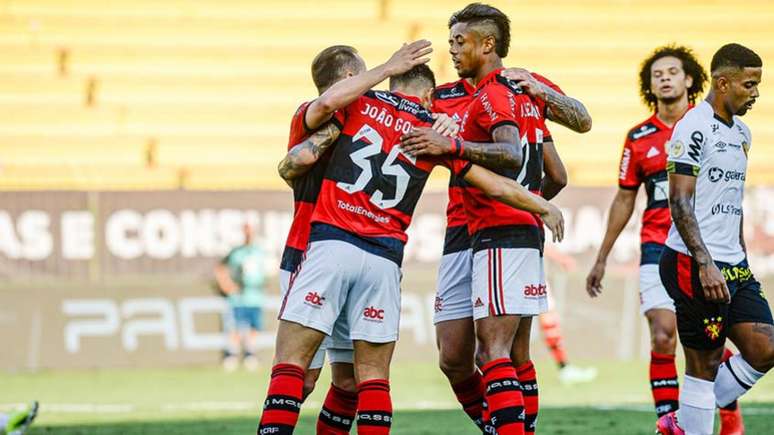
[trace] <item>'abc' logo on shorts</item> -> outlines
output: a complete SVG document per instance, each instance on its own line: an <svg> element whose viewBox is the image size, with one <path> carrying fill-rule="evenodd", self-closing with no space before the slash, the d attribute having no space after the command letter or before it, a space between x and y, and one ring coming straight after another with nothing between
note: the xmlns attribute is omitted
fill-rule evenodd
<svg viewBox="0 0 774 435"><path fill-rule="evenodd" d="M538 285L528 285L524 287L524 297L541 297L546 296L547 292L546 285L540 284Z"/></svg>
<svg viewBox="0 0 774 435"><path fill-rule="evenodd" d="M382 309L377 309L372 306L365 309L363 314L366 319L375 320L383 320L384 318L384 310Z"/></svg>
<svg viewBox="0 0 774 435"><path fill-rule="evenodd" d="M317 292L308 292L304 300L311 305L319 307L323 305L323 300L324 302L325 298L320 296Z"/></svg>

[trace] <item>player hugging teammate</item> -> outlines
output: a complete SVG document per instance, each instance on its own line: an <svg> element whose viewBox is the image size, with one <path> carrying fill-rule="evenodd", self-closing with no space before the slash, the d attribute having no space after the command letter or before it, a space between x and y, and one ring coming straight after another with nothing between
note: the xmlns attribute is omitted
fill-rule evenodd
<svg viewBox="0 0 774 435"><path fill-rule="evenodd" d="M313 61L313 78L321 96L301 105L293 120L287 154L279 166L280 175L293 187L297 208L283 261L283 297L272 374L257 433L286 435L294 432L303 399L314 387L326 348L332 364L333 381L318 419L317 434L347 434L356 421L358 434L388 434L392 423L389 368L399 329L401 269L407 228L431 170L440 165L450 169L448 227L439 277L435 319L441 367L464 410L482 432L504 435L535 433L538 410L538 386L529 353L531 321L547 309L543 256L546 226L556 242L563 238L564 226L560 211L548 202L566 185L566 174L546 124L547 118L580 133L590 130L591 119L582 104L545 78L522 69L502 66L510 45L510 20L494 7L474 3L453 14L449 21L450 54L461 80L436 87L434 73L425 65L431 50L426 40L402 46L386 63L369 71L353 47L337 46L326 49ZM706 245L699 235L705 221L740 218L722 228L741 228L741 194L751 133L734 115L742 115L757 96L761 60L748 50L735 46L722 49L713 60L711 95L671 129L701 91L706 78L689 50L670 46L656 52L643 66L643 97L657 110L654 116L631 131L624 153L621 186L627 205L632 205L638 185L646 183L649 227L643 230L643 293L643 310L655 332L652 377L662 433L682 433L673 410L680 406L680 423L691 433L706 433L708 398L726 408L774 364L771 315L741 252L730 239L714 226ZM589 293L598 294L607 253L632 212L627 208L608 230L600 260L589 278ZM675 323L688 358L686 381L678 401L673 339ZM726 333L742 351L723 364L711 390ZM674 222L666 246L667 208L667 175ZM707 196L706 205L693 211L683 207L692 196ZM389 77L389 91L370 90ZM672 134L669 165L663 142ZM710 160L721 153L735 157L729 162ZM714 237L724 237L725 248L717 251Z"/></svg>

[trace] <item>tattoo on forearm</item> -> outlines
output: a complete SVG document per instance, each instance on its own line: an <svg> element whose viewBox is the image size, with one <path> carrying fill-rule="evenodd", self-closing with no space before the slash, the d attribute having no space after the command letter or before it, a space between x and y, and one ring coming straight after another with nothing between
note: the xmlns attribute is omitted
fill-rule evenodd
<svg viewBox="0 0 774 435"><path fill-rule="evenodd" d="M690 198L684 197L679 197L672 199L670 206L672 218L674 223L686 246L696 260L700 264L712 260L701 237L698 223L695 216Z"/></svg>
<svg viewBox="0 0 774 435"><path fill-rule="evenodd" d="M521 165L521 152L514 144L497 142L495 143L487 143L465 142L464 145L463 158L491 170L508 169L518 169Z"/></svg>
<svg viewBox="0 0 774 435"><path fill-rule="evenodd" d="M501 170L518 170L522 165L522 151L518 126L512 125L503 125L496 128L492 131L492 143L465 142L463 149L463 158L488 169L496 171Z"/></svg>
<svg viewBox="0 0 774 435"><path fill-rule="evenodd" d="M280 176L286 180L295 178L303 174L309 170L324 152L334 144L339 135L340 131L338 127L332 123L327 123L309 137L289 150L286 156L279 164L278 169Z"/></svg>
<svg viewBox="0 0 774 435"><path fill-rule="evenodd" d="M591 117L583 104L577 100L568 96L564 95L541 83L546 94L547 118L577 132L585 132L591 130Z"/></svg>

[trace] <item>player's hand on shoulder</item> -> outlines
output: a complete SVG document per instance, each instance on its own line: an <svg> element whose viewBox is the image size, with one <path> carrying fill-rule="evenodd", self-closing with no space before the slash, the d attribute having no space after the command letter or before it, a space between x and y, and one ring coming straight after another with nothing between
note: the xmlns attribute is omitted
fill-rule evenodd
<svg viewBox="0 0 774 435"><path fill-rule="evenodd" d="M449 154L452 149L452 140L448 137L444 136L440 133L429 127L412 128L408 133L401 136L401 142L400 146L404 152L412 156L439 156Z"/></svg>
<svg viewBox="0 0 774 435"><path fill-rule="evenodd" d="M407 44L404 43L402 47L395 52L385 65L389 76L402 74L408 71L416 65L427 63L431 59L427 56L432 52L431 42L427 40L423 39Z"/></svg>
<svg viewBox="0 0 774 435"><path fill-rule="evenodd" d="M516 83L531 97L543 100L545 99L545 92L540 82L528 71L522 68L508 68L503 70L500 75Z"/></svg>
<svg viewBox="0 0 774 435"><path fill-rule="evenodd" d="M586 290L590 297L596 297L602 294L602 280L604 276L606 267L605 263L597 260L588 275L586 281Z"/></svg>
<svg viewBox="0 0 774 435"><path fill-rule="evenodd" d="M433 113L431 117L435 120L432 128L436 131L444 136L449 137L456 136L460 128L456 121L451 117L446 114L442 113Z"/></svg>
<svg viewBox="0 0 774 435"><path fill-rule="evenodd" d="M705 297L709 302L726 303L730 303L730 293L725 280L721 272L713 262L709 262L708 264L699 266L699 277Z"/></svg>
<svg viewBox="0 0 774 435"><path fill-rule="evenodd" d="M559 208L549 202L547 212L541 214L541 218L546 227L551 231L554 242L562 242L564 235L564 218Z"/></svg>

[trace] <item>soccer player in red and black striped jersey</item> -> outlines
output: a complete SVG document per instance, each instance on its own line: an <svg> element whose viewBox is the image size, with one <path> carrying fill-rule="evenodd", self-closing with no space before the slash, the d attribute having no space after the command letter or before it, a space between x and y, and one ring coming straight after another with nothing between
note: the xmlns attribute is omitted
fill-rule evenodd
<svg viewBox="0 0 774 435"><path fill-rule="evenodd" d="M474 364L475 340L471 294L472 272L472 254L462 191L464 183L451 174L448 193L447 226L442 259L439 267L434 317L440 365L459 401L470 417L480 428L483 424L481 419L483 391L478 391L470 386L481 384L481 376ZM543 116L575 131L586 132L591 128L591 119L582 103L565 95L559 87L543 76L518 68L509 68L502 73L515 82L532 97ZM456 119L461 119L473 98L475 90L469 77L438 86L433 95L433 111L446 113ZM544 163L543 196L550 200L567 184L567 174L552 142L546 142L543 149ZM558 324L555 314L549 321L543 322L543 317L553 313L549 312L541 316L540 325L552 348L560 348L561 338L558 332ZM528 353L514 352L513 362L528 378L535 379L536 375ZM528 418L532 423L527 425L527 434L533 428L537 415L537 386L535 380L529 394L533 396L524 404ZM561 375L578 373L573 366L566 366L566 359L559 360ZM518 346L519 350L528 349L524 346ZM526 323L532 319L522 319Z"/></svg>
<svg viewBox="0 0 774 435"><path fill-rule="evenodd" d="M393 417L389 392L388 369L397 336L400 311L400 266L407 237L405 232L430 171L438 164L449 167L471 184L501 201L540 215L557 238L562 238L563 224L560 211L540 197L533 194L517 183L466 161L436 158L412 158L398 147L400 136L415 127L432 125L433 119L428 110L431 92L435 84L432 72L425 65L418 65L408 72L390 79L391 92L370 91L343 110L345 122L333 150L313 216L309 247L295 279L283 302L276 344L275 364L288 378L272 379L259 431L267 433L291 433L297 419L297 407L289 408L285 397L299 397L301 387L297 381L323 337L332 333L334 324L341 313L346 313L350 337L354 340L355 368L358 380L358 434L387 434ZM446 139L460 150L460 140Z"/></svg>
<svg viewBox="0 0 774 435"><path fill-rule="evenodd" d="M529 354L515 345L518 329L528 339L529 320L522 320L545 310L545 287L541 256L542 242L539 220L528 213L501 207L470 186L465 186L463 198L473 252L473 287L471 301L476 333L479 343L478 360L483 363L482 368L490 419L499 434L524 433L523 404L512 353ZM519 182L537 193L541 188L543 172L543 142L550 142L550 135L545 127L542 111L518 85L502 76L502 57L507 55L509 40L509 20L501 11L486 5L472 4L453 15L450 21L450 51L460 77L470 78L475 85L474 98L463 117L461 135L464 140L465 157L488 166L499 165L499 173ZM420 129L406 136L403 144L406 150L417 155L449 153L448 147L442 138L425 129ZM467 363L469 380L453 387L468 414L475 418L472 404L477 398L465 393L482 382L474 373L472 352L462 352L471 356ZM531 381L529 366L519 372ZM463 82L456 94L466 90ZM515 150L515 159L510 151Z"/></svg>
<svg viewBox="0 0 774 435"><path fill-rule="evenodd" d="M674 305L660 279L658 264L671 223L668 201L667 158L667 145L674 127L701 94L707 81L706 73L691 50L682 46L666 46L658 48L643 62L640 73L640 93L644 101L654 112L650 117L630 129L625 140L619 169L619 189L611 205L606 232L595 263L587 279L587 290L593 298L600 294L607 259L617 238L631 217L639 187L644 184L647 197L646 207L642 217L640 273L640 311L647 319L650 327L651 343L650 381L656 413L661 416L677 409L679 394L675 357L676 345L676 322ZM721 410L722 420L727 421L726 428L741 422L741 415L737 409Z"/></svg>
<svg viewBox="0 0 774 435"><path fill-rule="evenodd" d="M337 110L346 106L373 86L393 74L403 72L417 64L428 61L426 55L430 53L429 42L422 40L403 46L385 63L369 71L365 71L365 63L354 48L342 45L328 47L316 56L312 64L312 77L320 96L313 100L301 104L292 119L288 145L289 149L308 138L328 135L332 131L339 132L344 118ZM308 242L312 212L320 190L329 155L324 148L311 146L295 150L295 159L286 158L280 164L279 173L293 188L295 204L295 213L281 261L280 285L283 294L287 291L294 273L301 261ZM334 341L331 337L318 349L305 375L303 399L312 391L319 376L327 350L331 365L332 381L318 420L318 428L329 434L348 433L355 416L357 400L352 362L351 340L342 338ZM304 166L302 158L306 152L321 156L320 161Z"/></svg>

